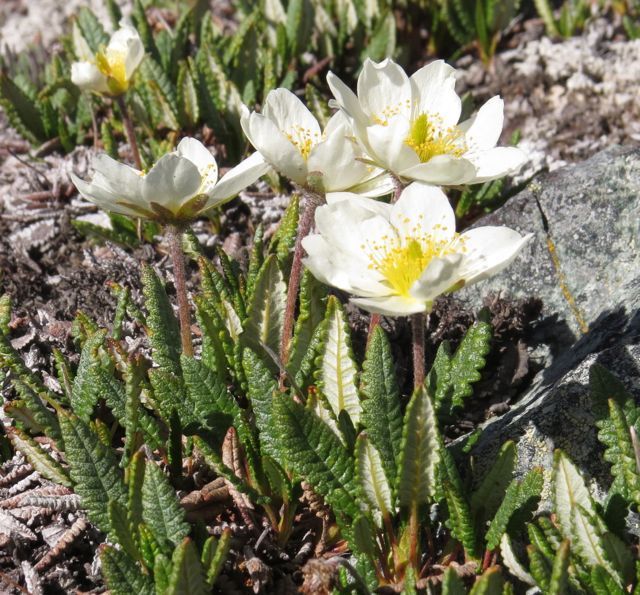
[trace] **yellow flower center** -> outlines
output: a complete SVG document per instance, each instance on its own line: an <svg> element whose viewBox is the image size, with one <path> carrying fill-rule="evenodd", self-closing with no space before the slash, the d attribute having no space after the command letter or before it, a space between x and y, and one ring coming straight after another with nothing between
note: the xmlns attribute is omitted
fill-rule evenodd
<svg viewBox="0 0 640 595"><path fill-rule="evenodd" d="M457 126L443 127L437 116L425 113L421 113L413 122L408 135L405 140L406 144L414 150L423 164L438 155L451 155L455 157L461 157L468 149L464 139L464 134Z"/></svg>
<svg viewBox="0 0 640 595"><path fill-rule="evenodd" d="M101 73L109 79L109 85L115 93L119 94L124 92L128 89L129 83L126 74L126 56L125 52L121 52L110 50L106 51L100 50L96 56L96 64Z"/></svg>
<svg viewBox="0 0 640 595"><path fill-rule="evenodd" d="M450 239L439 239L431 234L423 232L420 223L410 230L410 234L402 239L398 236L390 237L386 234L377 241L371 242L361 247L368 252L369 263L368 268L379 272L396 294L405 297L410 297L410 291L413 284L417 281L433 259L464 250L457 233ZM442 231L444 226L437 224L433 230ZM409 224L410 220L405 220L404 224ZM457 239L457 246L453 245Z"/></svg>
<svg viewBox="0 0 640 595"><path fill-rule="evenodd" d="M311 151L315 145L319 142L320 139L318 134L313 132L309 129L296 124L289 132L284 132L290 142L297 148L305 161L307 161Z"/></svg>

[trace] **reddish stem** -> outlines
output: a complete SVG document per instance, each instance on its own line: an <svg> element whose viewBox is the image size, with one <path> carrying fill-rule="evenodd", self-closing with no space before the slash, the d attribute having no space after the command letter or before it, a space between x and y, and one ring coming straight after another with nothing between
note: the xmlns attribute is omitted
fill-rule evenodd
<svg viewBox="0 0 640 595"><path fill-rule="evenodd" d="M182 229L174 225L166 226L173 266L174 283L177 297L181 340L183 354L187 356L193 356L193 349L191 337L191 323L190 308L186 285L185 262L182 246Z"/></svg>
<svg viewBox="0 0 640 595"><path fill-rule="evenodd" d="M118 105L121 113L126 134L132 153L134 162L138 170L142 170L143 166L138 147L137 141L133 124L123 95L119 95L116 99Z"/></svg>
<svg viewBox="0 0 640 595"><path fill-rule="evenodd" d="M425 316L422 312L411 316L412 336L413 356L414 388L417 389L423 385L425 377Z"/></svg>

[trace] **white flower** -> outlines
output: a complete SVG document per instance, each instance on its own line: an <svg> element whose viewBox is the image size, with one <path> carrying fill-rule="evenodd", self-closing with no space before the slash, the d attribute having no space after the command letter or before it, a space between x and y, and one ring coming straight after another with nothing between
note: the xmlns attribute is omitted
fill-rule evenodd
<svg viewBox="0 0 640 595"><path fill-rule="evenodd" d="M102 153L93 160L94 174L90 182L85 181L72 174L72 179L82 196L104 210L131 216L158 220L164 223L185 223L211 208L220 205L233 197L241 190L254 182L270 168L259 153L255 153L228 172L219 181L217 163L212 154L196 139L186 137L180 141L176 150L163 156L146 174L119 162Z"/></svg>
<svg viewBox="0 0 640 595"><path fill-rule="evenodd" d="M144 48L138 32L129 24L122 21L118 30L114 33L106 47L94 55L86 41L82 36L78 27L75 23L73 32L74 48L76 54L80 61L72 64L71 80L74 84L83 89L102 94L107 94L117 96L127 91L134 72L144 57Z"/></svg>
<svg viewBox="0 0 640 595"><path fill-rule="evenodd" d="M314 276L325 283L353 294L353 302L367 311L396 316L428 311L437 296L479 281L499 271L511 262L529 239L506 227L479 227L460 234L455 232L455 216L446 196L439 188L416 182L408 186L394 205L346 193L327 194L327 204L319 207L315 213L316 233L302 240L307 256L304 263Z"/></svg>
<svg viewBox="0 0 640 595"><path fill-rule="evenodd" d="M344 190L362 191L371 196L379 196L392 191L392 182L388 176L381 175L382 171L363 162L364 155L359 147L351 138L352 133L346 118L340 113L332 116L323 133L317 120L301 101L287 89L275 89L268 94L261 113L251 112L245 106L241 121L243 129L252 144L277 171L299 185L325 192Z"/></svg>
<svg viewBox="0 0 640 595"><path fill-rule="evenodd" d="M391 172L403 181L416 180L436 185L453 185L483 182L501 177L521 166L525 158L519 149L512 147L495 147L503 127L503 101L498 95L487 101L473 118L458 124L461 112L461 101L455 91L455 70L440 60L425 66L409 77L400 66L389 59L377 64L367 58L357 81L357 96L331 71L326 78L336 99L330 103L349 116L355 136L376 165Z"/></svg>

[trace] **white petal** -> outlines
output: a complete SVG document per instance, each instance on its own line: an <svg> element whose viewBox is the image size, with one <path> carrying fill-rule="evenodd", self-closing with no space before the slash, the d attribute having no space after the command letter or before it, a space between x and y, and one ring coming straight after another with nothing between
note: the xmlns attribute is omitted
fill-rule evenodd
<svg viewBox="0 0 640 595"><path fill-rule="evenodd" d="M358 160L363 154L359 147L350 139L351 129L339 111L330 121L325 132L325 139L312 149L307 161L307 168L310 173L317 172L323 174L323 185L326 192L345 190L365 180L369 175L370 167Z"/></svg>
<svg viewBox="0 0 640 595"><path fill-rule="evenodd" d="M506 227L495 226L487 226L469 230L460 235L459 244L466 250L460 270L460 277L466 285L477 282L494 274L506 267L514 259L524 246L533 236L530 234L524 237L516 231Z"/></svg>
<svg viewBox="0 0 640 595"><path fill-rule="evenodd" d="M88 62L73 62L71 69L71 81L77 86L82 89L99 93L106 93L110 90L107 84L107 79L100 71L95 64Z"/></svg>
<svg viewBox="0 0 640 595"><path fill-rule="evenodd" d="M193 197L200 187L201 179L197 167L190 161L175 154L166 154L158 161L144 178L142 188L142 195L147 203L155 202L175 213L187 199Z"/></svg>
<svg viewBox="0 0 640 595"><path fill-rule="evenodd" d="M350 301L362 309L372 313L376 313L388 316L406 316L417 313L426 312L429 308L428 303L413 299L395 295L391 295L383 297L353 298Z"/></svg>
<svg viewBox="0 0 640 595"><path fill-rule="evenodd" d="M504 101L498 96L494 96L485 103L474 117L461 124L460 127L464 132L466 130L465 140L471 152L486 150L495 147L502 131L504 119Z"/></svg>
<svg viewBox="0 0 640 595"><path fill-rule="evenodd" d="M296 139L300 133L299 129L301 128L308 132L312 138L315 138L317 143L320 139L321 133L320 125L314 116L296 95L286 89L280 88L269 92L262 110L262 114L276 125L284 134L290 134Z"/></svg>
<svg viewBox="0 0 640 595"><path fill-rule="evenodd" d="M367 58L359 75L357 84L358 98L364 112L372 118L384 121L396 114L401 114L408 118L411 110L411 85L408 77L402 67L389 59L376 63Z"/></svg>
<svg viewBox="0 0 640 595"><path fill-rule="evenodd" d="M327 76L327 82L338 105L349 117L359 122L361 126L366 126L369 122L369 118L363 111L357 96L352 90L348 88L343 81L332 72L329 72Z"/></svg>
<svg viewBox="0 0 640 595"><path fill-rule="evenodd" d="M401 237L410 237L415 236L415 229L419 226L420 234L430 235L437 241L443 241L447 242L455 236L455 215L447 197L441 189L437 187L418 182L414 182L404 189L399 199L391 208L391 222Z"/></svg>
<svg viewBox="0 0 640 595"><path fill-rule="evenodd" d="M393 177L388 173L376 167L368 179L350 188L349 191L366 197L375 198L383 197L395 191L396 184Z"/></svg>
<svg viewBox="0 0 640 595"><path fill-rule="evenodd" d="M185 158L190 161L197 167L202 179L202 184L200 192L208 194L212 190L218 179L218 167L215 158L211 153L201 142L194 138L188 137L184 137L177 146L176 153L180 156Z"/></svg>
<svg viewBox="0 0 640 595"><path fill-rule="evenodd" d="M137 31L131 24L121 21L120 28L113 35L110 40L105 52L108 61L111 65L113 59L124 59L125 69L125 76L128 81L137 67L138 67L144 56L144 47Z"/></svg>
<svg viewBox="0 0 640 595"><path fill-rule="evenodd" d="M368 127L366 132L368 142L371 148L371 158L379 165L397 175L413 166L419 164L419 159L415 151L404 142L409 133L409 121L400 115L389 121L388 126L375 125Z"/></svg>
<svg viewBox="0 0 640 595"><path fill-rule="evenodd" d="M271 120L260 114L254 112L247 118L243 119L242 123L244 132L256 150L260 152L264 158L268 162L281 174L299 184L304 185L307 179L307 166L300 152L286 137Z"/></svg>
<svg viewBox="0 0 640 595"><path fill-rule="evenodd" d="M219 204L234 197L239 192L256 181L256 180L269 171L270 167L261 154L256 152L233 168L224 175L209 194L210 198L205 208Z"/></svg>
<svg viewBox="0 0 640 595"><path fill-rule="evenodd" d="M333 204L340 201L346 200L353 201L360 206L370 211L383 217L388 220L390 219L392 206L389 204L378 200L374 200L352 192L331 192L326 194L326 200L327 204Z"/></svg>
<svg viewBox="0 0 640 595"><path fill-rule="evenodd" d="M71 179L81 195L87 200L95 204L100 208L105 211L117 213L137 217L140 214L117 203L122 198L101 187L85 181L71 172Z"/></svg>
<svg viewBox="0 0 640 595"><path fill-rule="evenodd" d="M437 155L425 163L421 163L405 169L399 172L399 177L407 179L420 181L435 185L458 185L467 183L474 178L476 171L476 166L469 159L459 158L448 155Z"/></svg>
<svg viewBox="0 0 640 595"><path fill-rule="evenodd" d="M457 253L433 259L429 264L418 280L416 280L411 289L410 293L417 299L428 302L433 301L436 297L450 289L460 281L461 277L461 265L464 261L463 254Z"/></svg>
<svg viewBox="0 0 640 595"><path fill-rule="evenodd" d="M515 147L497 147L480 153L467 156L477 168L476 174L468 183L479 183L499 178L515 171L526 161L526 156L523 151Z"/></svg>
<svg viewBox="0 0 640 595"><path fill-rule="evenodd" d="M443 126L447 127L457 124L461 110L461 101L454 89L455 85L455 69L441 60L437 60L423 67L411 76L411 82L413 97L413 119L422 113L431 114L436 114L441 118Z"/></svg>
<svg viewBox="0 0 640 595"><path fill-rule="evenodd" d="M108 156L107 154L101 153L92 159L92 165L95 171L93 177L92 184L98 185L115 194L120 198L132 202L141 202L141 197L142 177L141 172Z"/></svg>

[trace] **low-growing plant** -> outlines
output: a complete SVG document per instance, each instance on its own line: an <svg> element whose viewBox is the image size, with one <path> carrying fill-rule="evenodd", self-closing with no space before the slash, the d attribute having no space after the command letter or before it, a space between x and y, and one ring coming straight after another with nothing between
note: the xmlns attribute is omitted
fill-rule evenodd
<svg viewBox="0 0 640 595"><path fill-rule="evenodd" d="M588 18L591 16L591 2L588 0L564 0L556 16L556 12L553 8L549 0L534 0L535 7L539 15L544 21L547 34L556 38L568 38L583 30Z"/></svg>

